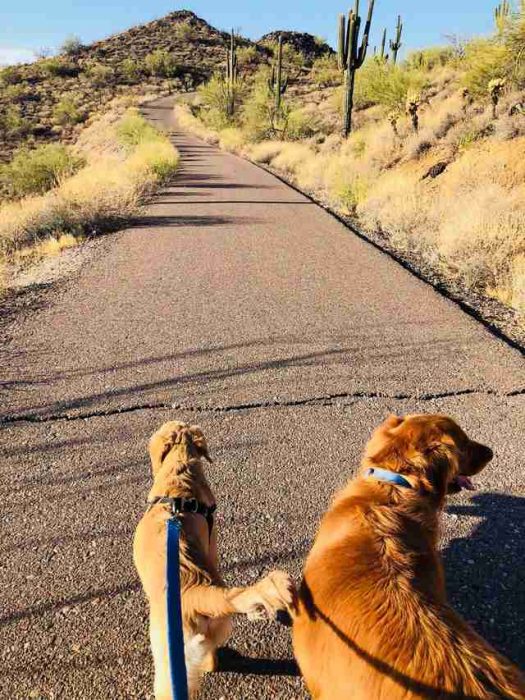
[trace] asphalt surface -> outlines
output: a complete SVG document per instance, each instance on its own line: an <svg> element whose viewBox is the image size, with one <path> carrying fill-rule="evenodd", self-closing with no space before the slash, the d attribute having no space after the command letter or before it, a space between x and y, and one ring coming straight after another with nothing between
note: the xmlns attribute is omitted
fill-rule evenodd
<svg viewBox="0 0 525 700"><path fill-rule="evenodd" d="M285 568L298 578L319 519L334 491L354 473L369 433L388 412L447 412L474 436L494 448L496 459L477 480L479 491L452 497L443 519L443 546L450 598L467 619L501 650L523 666L525 526L523 431L525 412L525 369L522 356L383 254L361 240L310 201L257 167L175 131L172 136L183 157L178 176L128 229L102 239L78 274L43 293L37 310L15 317L3 342L1 400L0 689L0 698L93 699L150 697L152 681L145 605L131 559L131 542L149 484L146 444L151 433L165 420L179 418L201 423L216 461L207 470L219 503L220 551L228 582L250 582L274 567ZM277 623L240 623L221 661L221 671L206 678L202 698L246 700L307 698L292 660L288 629ZM149 107L149 117L163 127L174 129L166 100Z"/></svg>

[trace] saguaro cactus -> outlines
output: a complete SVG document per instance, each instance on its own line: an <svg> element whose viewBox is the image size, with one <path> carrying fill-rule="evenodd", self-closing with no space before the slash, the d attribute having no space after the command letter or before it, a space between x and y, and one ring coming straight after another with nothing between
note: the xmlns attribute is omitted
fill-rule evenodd
<svg viewBox="0 0 525 700"><path fill-rule="evenodd" d="M387 29L385 28L383 32L381 44L379 58L380 56L381 61L388 61L388 55L385 55L386 42L387 36Z"/></svg>
<svg viewBox="0 0 525 700"><path fill-rule="evenodd" d="M276 61L273 65L271 75L268 81L269 90L274 95L275 105L275 111L277 115L281 109L281 99L287 88L288 84L288 75L283 78L282 67L282 36L280 35L278 40L277 57Z"/></svg>
<svg viewBox="0 0 525 700"><path fill-rule="evenodd" d="M509 0L504 0L495 8L494 12L495 22L497 30L501 35L504 31L506 22L511 12L511 4Z"/></svg>
<svg viewBox="0 0 525 700"><path fill-rule="evenodd" d="M361 18L359 14L359 0L355 0L355 9L350 11L347 18L343 15L339 16L338 47L338 61L340 69L345 71L345 92L342 136L347 137L352 127L352 113L356 71L362 66L365 61L375 0L369 0L367 17L360 47L359 43L359 36L361 24Z"/></svg>
<svg viewBox="0 0 525 700"><path fill-rule="evenodd" d="M400 14L398 18L396 29L396 33L395 40L389 40L390 48L392 52L392 56L393 64L396 65L398 52L402 45L401 38L403 27Z"/></svg>
<svg viewBox="0 0 525 700"><path fill-rule="evenodd" d="M235 101L238 76L238 69L236 49L236 40L234 31L232 28L230 39L230 46L228 52L228 56L226 70L227 107L227 113L231 118L235 111Z"/></svg>

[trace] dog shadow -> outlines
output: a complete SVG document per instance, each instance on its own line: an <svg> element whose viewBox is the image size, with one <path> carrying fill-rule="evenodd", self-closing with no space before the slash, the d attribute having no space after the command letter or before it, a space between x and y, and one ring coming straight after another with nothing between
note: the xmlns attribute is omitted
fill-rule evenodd
<svg viewBox="0 0 525 700"><path fill-rule="evenodd" d="M245 675L270 676L299 676L299 670L295 661L291 659L266 659L247 657L243 655L239 652L229 647L225 647L218 650L218 672L232 672Z"/></svg>
<svg viewBox="0 0 525 700"><path fill-rule="evenodd" d="M472 497L467 504L455 505L451 502L446 509L448 515L480 519L474 530L466 536L453 539L443 552L448 597L453 607L474 626L477 631L500 651L506 654L519 666L525 665L525 646L523 642L523 630L524 598L523 575L525 560L525 498L497 493L482 493Z"/></svg>

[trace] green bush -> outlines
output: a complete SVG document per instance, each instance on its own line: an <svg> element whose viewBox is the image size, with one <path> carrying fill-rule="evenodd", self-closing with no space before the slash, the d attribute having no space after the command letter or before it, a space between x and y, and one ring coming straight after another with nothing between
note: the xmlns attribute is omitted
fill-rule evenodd
<svg viewBox="0 0 525 700"><path fill-rule="evenodd" d="M205 124L216 129L221 129L231 125L235 121L236 115L243 101L245 93L245 85L242 79L238 79L233 86L233 99L234 113L232 117L229 113L229 108L231 101L230 88L227 82L222 75L215 75L209 81L198 88L198 92L200 96L202 104L200 115Z"/></svg>
<svg viewBox="0 0 525 700"><path fill-rule="evenodd" d="M0 70L0 81L4 86L13 85L17 84L21 79L21 73L19 69L15 66L8 66Z"/></svg>
<svg viewBox="0 0 525 700"><path fill-rule="evenodd" d="M157 141L163 138L161 134L141 116L139 112L135 109L130 109L122 118L119 123L117 129L117 136L119 143L129 150L131 150L140 144L147 142Z"/></svg>
<svg viewBox="0 0 525 700"><path fill-rule="evenodd" d="M60 48L60 52L72 56L78 54L83 47L82 43L79 37L72 35L65 40Z"/></svg>
<svg viewBox="0 0 525 700"><path fill-rule="evenodd" d="M275 103L275 98L268 85L268 81L270 73L268 67L262 67L257 73L250 93L243 105L241 121L244 130L249 140L254 141L277 138L284 138L290 113L290 109L286 102L282 99L280 111L276 112Z"/></svg>
<svg viewBox="0 0 525 700"><path fill-rule="evenodd" d="M67 96L63 98L54 106L52 116L53 122L58 125L65 126L71 126L79 123L85 120L86 114L80 110L74 99Z"/></svg>
<svg viewBox="0 0 525 700"><path fill-rule="evenodd" d="M19 198L33 194L41 194L57 186L62 178L70 176L85 164L83 159L75 155L63 145L47 144L32 150L25 148L18 150L11 162L0 168L0 189L6 197Z"/></svg>
<svg viewBox="0 0 525 700"><path fill-rule="evenodd" d="M129 83L135 83L139 81L141 72L138 63L134 60L130 58L126 58L120 65L120 70L121 74L125 80Z"/></svg>
<svg viewBox="0 0 525 700"><path fill-rule="evenodd" d="M319 122L314 113L308 113L302 109L292 109L286 114L283 126L284 132L283 136L288 140L299 140L309 138L320 132L320 127Z"/></svg>
<svg viewBox="0 0 525 700"><path fill-rule="evenodd" d="M249 45L251 46L246 46L237 48L237 59L238 67L242 69L247 66L251 66L256 65L259 61L259 54L256 47L253 45Z"/></svg>
<svg viewBox="0 0 525 700"><path fill-rule="evenodd" d="M438 46L415 51L409 53L405 62L405 67L410 70L431 70L437 67L441 67L456 61L457 57L453 47L449 46L442 47Z"/></svg>
<svg viewBox="0 0 525 700"><path fill-rule="evenodd" d="M69 60L61 58L50 58L41 62L39 66L40 69L43 74L48 77L70 77L78 75L79 70L76 64Z"/></svg>
<svg viewBox="0 0 525 700"><path fill-rule="evenodd" d="M465 60L467 69L463 79L464 84L474 96L486 96L488 92L488 85L491 80L500 79L505 79L511 87L521 89L525 88L525 2L522 0L519 9L510 15L505 24L504 31L488 39L476 39L467 43L465 49Z"/></svg>
<svg viewBox="0 0 525 700"><path fill-rule="evenodd" d="M0 131L9 138L19 138L25 136L29 130L29 125L26 119L23 118L21 109L19 105L9 105L2 114L0 112Z"/></svg>
<svg viewBox="0 0 525 700"><path fill-rule="evenodd" d="M336 57L332 55L326 54L315 60L312 66L311 76L314 83L319 87L324 87L340 85L342 83L343 77L342 72L339 70Z"/></svg>
<svg viewBox="0 0 525 700"><path fill-rule="evenodd" d="M361 108L373 105L380 105L387 111L404 111L408 94L419 93L425 86L426 82L424 73L413 70L408 70L390 63L380 62L371 57L357 73L354 100L356 108Z"/></svg>
<svg viewBox="0 0 525 700"><path fill-rule="evenodd" d="M103 87L113 82L114 76L114 72L112 68L97 62L95 62L88 65L85 70L86 75L94 86L99 87Z"/></svg>
<svg viewBox="0 0 525 700"><path fill-rule="evenodd" d="M164 78L176 77L180 71L180 69L173 55L164 50L159 49L146 56L144 61L147 72L152 76Z"/></svg>
<svg viewBox="0 0 525 700"><path fill-rule="evenodd" d="M488 94L488 84L492 79L505 77L508 72L508 51L504 44L497 39L477 39L467 43L465 60L467 69L463 77L463 83L472 95L479 97Z"/></svg>
<svg viewBox="0 0 525 700"><path fill-rule="evenodd" d="M195 27L190 24L190 23L186 21L181 23L176 26L174 31L175 37L181 41L191 41L197 39L198 35Z"/></svg>

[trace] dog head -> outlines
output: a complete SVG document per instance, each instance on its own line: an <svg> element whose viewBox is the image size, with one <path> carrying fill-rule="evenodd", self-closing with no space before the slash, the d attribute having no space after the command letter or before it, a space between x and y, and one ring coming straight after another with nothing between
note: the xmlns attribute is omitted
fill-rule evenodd
<svg viewBox="0 0 525 700"><path fill-rule="evenodd" d="M375 431L365 450L363 467L381 467L388 470L402 473L410 482L426 491L434 494L441 499L448 493L454 493L464 488L473 488L470 477L480 472L492 458L493 454L491 449L468 438L464 431L449 417L442 415L410 415L402 417L391 415Z"/></svg>
<svg viewBox="0 0 525 700"><path fill-rule="evenodd" d="M161 426L152 436L149 443L149 450L153 474L154 478L163 464L169 459L174 466L186 463L192 459L199 459L203 457L210 462L212 462L203 432L199 426L176 421L170 421Z"/></svg>

